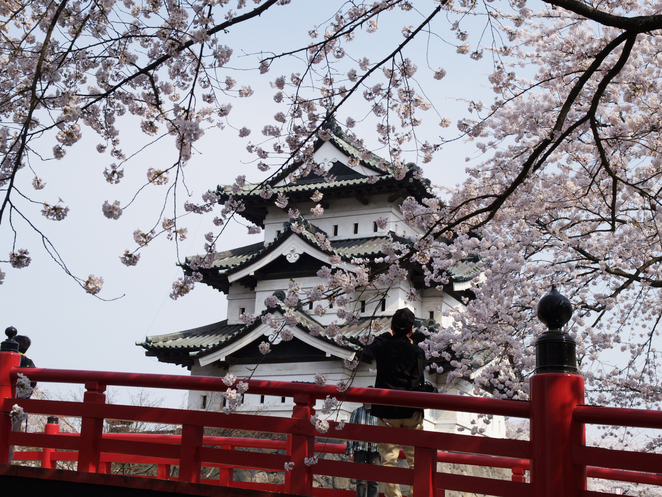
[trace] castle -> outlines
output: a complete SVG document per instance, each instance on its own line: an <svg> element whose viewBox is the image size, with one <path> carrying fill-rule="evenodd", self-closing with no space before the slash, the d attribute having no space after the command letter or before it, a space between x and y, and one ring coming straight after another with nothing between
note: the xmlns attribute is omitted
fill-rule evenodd
<svg viewBox="0 0 662 497"><path fill-rule="evenodd" d="M444 320L443 310L463 305L463 299L471 298L470 282L481 274L473 259L452 268L442 289L425 286L423 266L416 263L408 264L406 277L396 286L365 286L346 296L325 295L326 299L314 303L305 297L325 289L320 269L339 268L354 276L360 262L372 272L385 272L390 269L385 244L395 242L406 248L414 245L410 238L420 233L405 223L400 206L409 196L419 200L433 197L429 183L415 165L393 165L357 147L335 122L331 121L314 144L313 164L324 167L325 175L317 168L295 178L299 165L295 164L271 178L266 185L245 184L240 189L220 185L216 190L222 204L231 198L244 204L238 215L261 228L264 238L258 243L217 253L212 267L200 268L202 282L228 295L227 319L198 328L150 337L136 344L146 349L146 355L188 368L192 375L252 377L282 381L311 382L323 375L329 384L344 382L356 386L368 386L374 383L374 362L362 350L361 342L367 335L388 332L390 317L399 307L410 307L417 317L416 328L431 332ZM429 411L425 412L425 429L454 432L475 426L475 415ZM267 398L247 392L241 409L278 415L290 416L292 407L285 398ZM189 392L189 409L220 409L224 400L205 392ZM487 436L505 437L504 419L495 419L484 429ZM300 302L294 309L284 305L293 280L298 286ZM444 389L450 364L444 364L444 373L428 373L428 381ZM459 381L447 393L471 393L473 386L469 381ZM346 419L356 405L341 405L339 416ZM286 332L279 333L272 322L287 322ZM408 297L414 290L420 298L412 302ZM347 325L344 319L348 313L355 316ZM192 273L191 265L184 265L184 272ZM292 217L293 208L304 215Z"/></svg>

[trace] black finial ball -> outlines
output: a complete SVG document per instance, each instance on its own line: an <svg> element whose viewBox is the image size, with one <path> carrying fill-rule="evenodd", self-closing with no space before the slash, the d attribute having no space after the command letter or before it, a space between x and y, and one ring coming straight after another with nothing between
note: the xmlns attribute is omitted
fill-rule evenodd
<svg viewBox="0 0 662 497"><path fill-rule="evenodd" d="M537 315L540 321L544 324L551 330L559 330L569 321L572 316L573 310L569 299L562 295L557 290L553 285L551 291L540 300L537 307Z"/></svg>
<svg viewBox="0 0 662 497"><path fill-rule="evenodd" d="M16 328L11 326L6 328L5 332L7 339L0 344L0 351L5 352L18 352L18 343L14 339L18 332Z"/></svg>
<svg viewBox="0 0 662 497"><path fill-rule="evenodd" d="M15 327L11 326L10 326L6 328L5 333L5 334L10 340L14 338L18 333L17 329Z"/></svg>

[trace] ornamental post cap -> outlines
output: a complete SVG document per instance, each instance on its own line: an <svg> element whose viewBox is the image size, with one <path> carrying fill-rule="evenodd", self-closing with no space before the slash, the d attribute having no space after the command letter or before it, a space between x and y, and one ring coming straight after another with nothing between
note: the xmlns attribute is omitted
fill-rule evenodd
<svg viewBox="0 0 662 497"><path fill-rule="evenodd" d="M6 327L5 334L8 338L8 339L12 339L18 334L18 330L14 327L12 326Z"/></svg>
<svg viewBox="0 0 662 497"><path fill-rule="evenodd" d="M17 329L12 326L6 328L5 333L8 339L4 341L0 344L0 351L7 352L18 352L19 346L18 342L15 341L14 338L18 333Z"/></svg>
<svg viewBox="0 0 662 497"><path fill-rule="evenodd" d="M570 319L573 313L573 309L569 299L558 292L554 284L551 291L540 300L537 306L537 316L540 321L548 327L550 331L559 331Z"/></svg>

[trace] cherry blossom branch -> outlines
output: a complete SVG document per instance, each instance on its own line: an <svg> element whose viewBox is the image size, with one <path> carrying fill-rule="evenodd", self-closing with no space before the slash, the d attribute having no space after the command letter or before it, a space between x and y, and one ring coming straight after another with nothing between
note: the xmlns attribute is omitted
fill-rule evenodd
<svg viewBox="0 0 662 497"><path fill-rule="evenodd" d="M105 91L95 96L81 108L84 110L113 94L117 90L140 76L155 70L173 57L173 54L164 54L156 60L115 84ZM208 36L212 35L225 30L235 25L249 20L259 16L271 7L282 0L266 0L263 4L257 7L250 12L233 18L205 31ZM180 53L200 42L192 39L179 45L174 50L175 53Z"/></svg>
<svg viewBox="0 0 662 497"><path fill-rule="evenodd" d="M608 84L620 71L629 57L637 34L623 33L617 37L605 46L578 80L569 93L557 118L551 135L541 140L522 165L518 174L500 194L479 196L468 200L454 207L451 212L455 212L478 200L494 199L491 203L481 208L475 209L455 220L444 224L443 228L439 233L452 232L455 228L475 218L481 219L472 225L473 230L485 225L494 218L499 210L532 173L541 168L547 159L571 133L589 120L591 116L595 114L598 104ZM618 61L602 80L592 100L592 105L588 112L564 131L563 128L569 112L580 93L590 79L599 69L601 65L616 48L625 42L625 47ZM444 221L440 220L429 232L441 225ZM561 136L555 137L554 134L561 132Z"/></svg>
<svg viewBox="0 0 662 497"><path fill-rule="evenodd" d="M39 100L37 96L37 87L41 80L42 67L46 59L46 51L50 44L51 37L57 25L60 15L63 11L67 3L67 0L63 0L59 5L51 20L43 43L35 70L30 91L31 96L21 132L18 139L18 149L14 152L15 156L11 174L6 192L7 192L0 207L0 224L2 224L3 216L13 188L16 173L20 167L23 158L23 154L27 145L27 135L33 115L37 107ZM14 149L13 145L10 150Z"/></svg>
<svg viewBox="0 0 662 497"><path fill-rule="evenodd" d="M627 31L631 33L642 33L662 29L662 15L652 15L632 17L626 17L614 15L591 6L577 0L543 0L544 3L558 7L572 12L580 16L597 22L602 25L613 27Z"/></svg>

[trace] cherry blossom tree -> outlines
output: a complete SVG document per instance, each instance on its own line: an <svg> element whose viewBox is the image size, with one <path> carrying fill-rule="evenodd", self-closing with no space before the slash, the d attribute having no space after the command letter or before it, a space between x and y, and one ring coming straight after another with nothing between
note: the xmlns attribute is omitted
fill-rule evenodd
<svg viewBox="0 0 662 497"><path fill-rule="evenodd" d="M467 374L476 351L489 346L500 350L501 360L490 365L479 384L494 385L507 396L517 396L536 360L528 348L541 329L534 317L536 304L552 283L560 286L576 307L571 331L577 338L580 365L587 380L590 400L633 406L659 406L660 392L658 388L656 338L659 333L660 240L657 228L659 195L659 134L657 130L659 67L649 56L657 53L660 5L607 3L595 6L582 2L551 2L538 14L523 5L512 25L500 25L500 32L517 43L491 47L496 70L489 76L496 98L487 109L476 103L478 118L460 123L481 151L494 151L489 159L469 172L470 178L453 193L446 206L406 204L411 221L428 230L417 245L434 259L429 275L430 281L441 281L446 267L470 253L481 254L486 280L475 288L476 296L465 315L458 315L453 329L431 339L430 353L445 350L452 342L460 357L455 375ZM528 77L519 76L507 60L529 69ZM450 237L452 244L439 243L438 236Z"/></svg>
<svg viewBox="0 0 662 497"><path fill-rule="evenodd" d="M61 160L88 133L96 137L103 164L99 172L111 184L121 184L126 168L139 160L140 153L123 149L119 139L138 127L146 138L145 146L170 141L174 159L161 167L146 166L144 186L161 186L164 200L153 225L132 232L136 246L119 255L126 266L136 265L144 247L163 237L178 243L186 236L185 215L214 213L216 227L193 266L211 265L222 229L242 206L232 198L219 207L215 193L189 200L185 181L195 163L196 143L209 132L245 141L263 178L297 163L297 176L326 172L311 160L313 139L324 136L330 118L343 123L350 135L354 126L369 125L375 130L387 164L396 169L411 161L429 168L450 141L465 140L467 148L485 158L459 187L440 189L438 198L421 204L410 198L401 206L408 222L422 231L408 247L390 247L390 274L372 274L366 265L351 277L327 271L331 291L350 294L360 287L393 283L403 274L397 269L412 260L426 267L428 286L444 285L448 268L476 253L485 277L476 281L465 312L455 314L454 325L429 337L425 346L430 356L454 361L453 379L473 372L476 354L488 348L496 354L475 382L502 397L526 398L526 379L534 369L531 345L542 329L535 316L535 305L554 283L572 302L576 310L569 330L577 338L580 366L587 379L591 402L659 406L658 351L662 250L658 224L661 158L659 140L662 3L655 1L503 0L481 3L470 0L400 0L324 2L331 10L314 25L301 27L309 41L290 47L287 32L253 53L253 76L242 81L232 65L243 48L233 33L260 20L296 16L303 2L283 0L104 1L100 2L19 0L2 3L0 130L0 228L4 245L10 242L8 259L0 262L19 268L27 266L35 252L22 245L22 229L36 229L50 255L91 295L101 293L101 276L75 276L28 212L36 204L47 220L63 222L69 211L62 201L42 201L40 170L49 159ZM433 86L450 69L444 66L448 54L466 57L466 64L489 62L489 96L463 95L468 112L459 119L446 114ZM254 129L229 125L233 102L253 97L255 84L270 87L279 110ZM131 204L102 198L100 211L109 219L117 221ZM196 272L174 283L173 298L187 294L199 278ZM241 174L235 184L237 192L248 180ZM276 197L273 202L285 208L288 198ZM290 308L301 302L291 291ZM356 138L356 145L368 152L369 147Z"/></svg>

